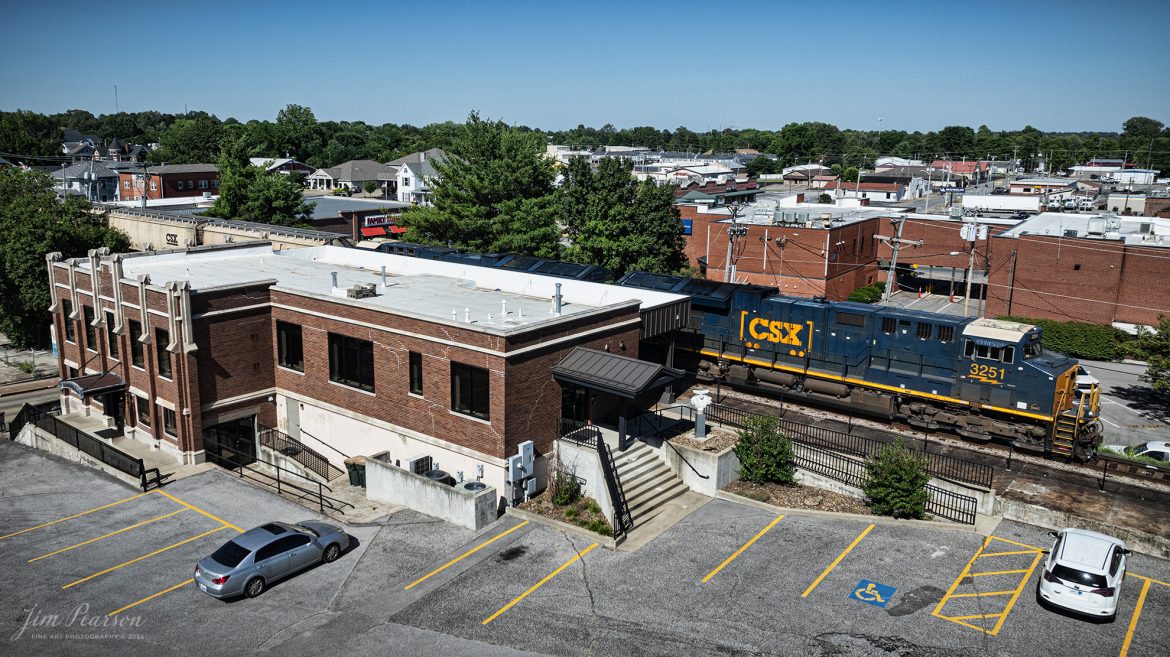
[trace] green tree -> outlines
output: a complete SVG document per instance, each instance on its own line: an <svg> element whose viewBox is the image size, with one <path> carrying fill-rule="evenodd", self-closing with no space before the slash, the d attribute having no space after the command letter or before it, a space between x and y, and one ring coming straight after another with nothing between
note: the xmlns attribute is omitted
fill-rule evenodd
<svg viewBox="0 0 1170 657"><path fill-rule="evenodd" d="M170 164L209 163L215 161L218 157L223 130L222 124L214 116L204 115L193 119L185 118L176 120L162 135L159 149L151 154L151 161Z"/></svg>
<svg viewBox="0 0 1170 657"><path fill-rule="evenodd" d="M311 109L297 104L290 104L277 113L274 135L277 152L268 154L274 156L287 156L305 162L312 156L317 154L321 148L321 130Z"/></svg>
<svg viewBox="0 0 1170 657"><path fill-rule="evenodd" d="M756 416L750 418L738 433L739 439L733 449L740 464L739 477L754 483L777 483L787 485L795 484L795 455L792 441L781 431L779 419L771 416Z"/></svg>
<svg viewBox="0 0 1170 657"><path fill-rule="evenodd" d="M1123 137L1139 137L1149 139L1154 138L1160 135L1165 127L1162 122L1151 118L1140 116L1135 116L1125 121L1123 125Z"/></svg>
<svg viewBox="0 0 1170 657"><path fill-rule="evenodd" d="M1155 391L1160 392L1164 400L1170 400L1170 318L1161 315L1155 331L1141 329L1137 339L1137 348L1148 364L1147 370L1142 379L1151 384Z"/></svg>
<svg viewBox="0 0 1170 657"><path fill-rule="evenodd" d="M858 168L854 166L849 166L844 168L841 174L841 182L858 182L860 174L860 172Z"/></svg>
<svg viewBox="0 0 1170 657"><path fill-rule="evenodd" d="M556 258L560 252L553 181L555 173L551 160L545 155L544 140L539 134L482 119L473 111L450 148L454 156L444 161L431 161L439 176L430 183L433 206L415 206L402 214L402 224L408 227L407 240L433 244L449 244L481 252L509 252Z"/></svg>
<svg viewBox="0 0 1170 657"><path fill-rule="evenodd" d="M637 182L632 176L632 162L618 158L602 158L594 171L585 157L575 157L564 171L564 179L558 191L559 222L571 237L572 243L566 254L567 259L604 266L620 276L631 270L651 271L657 273L676 273L686 265L682 227L674 201L673 189L650 181Z"/></svg>
<svg viewBox="0 0 1170 657"><path fill-rule="evenodd" d="M62 203L57 200L50 178L45 174L11 168L0 170L0 234L5 236L0 242L0 328L15 345L22 347L46 347L49 343L49 318L46 311L51 303L44 255L58 250L66 258L85 256L89 249L107 247L113 252L126 252L130 245L128 235L107 226L104 216L95 212L88 202L78 197L68 197Z"/></svg>
<svg viewBox="0 0 1170 657"><path fill-rule="evenodd" d="M219 157L220 181L219 197L206 214L217 217L288 226L302 226L308 224L315 204L304 203L302 184L292 177L280 174L269 174L259 167L252 166L244 152L244 142L236 141L225 146Z"/></svg>
<svg viewBox="0 0 1170 657"><path fill-rule="evenodd" d="M883 447L880 451L866 462L867 478L862 488L871 509L874 513L899 518L924 518L930 495L925 487L931 477L927 474L925 459L917 455L899 439Z"/></svg>

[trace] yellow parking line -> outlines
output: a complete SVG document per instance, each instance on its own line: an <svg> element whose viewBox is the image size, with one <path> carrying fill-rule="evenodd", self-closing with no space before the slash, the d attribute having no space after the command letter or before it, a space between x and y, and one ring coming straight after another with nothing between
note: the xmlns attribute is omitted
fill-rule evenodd
<svg viewBox="0 0 1170 657"><path fill-rule="evenodd" d="M953 594L949 597L954 598L979 597L991 596L1006 595L1014 594L1015 590L1010 590L1006 591L985 592Z"/></svg>
<svg viewBox="0 0 1170 657"><path fill-rule="evenodd" d="M481 625L487 625L499 616L549 581L573 563L598 546L598 543L593 543L570 559L563 564L547 576L501 608L482 622Z"/></svg>
<svg viewBox="0 0 1170 657"><path fill-rule="evenodd" d="M1141 615L1146 597L1152 580L1148 578L1142 578L1145 579L1125 636L1119 657L1126 657L1137 625Z"/></svg>
<svg viewBox="0 0 1170 657"><path fill-rule="evenodd" d="M1010 574L1018 574L1027 572L1031 569L1012 569L1014 570L990 571L986 571L975 573L969 573L966 575L970 577L991 576Z"/></svg>
<svg viewBox="0 0 1170 657"><path fill-rule="evenodd" d="M1004 616L1005 613L977 614L956 616L949 616L948 619L953 620L966 620L990 618L995 618Z"/></svg>
<svg viewBox="0 0 1170 657"><path fill-rule="evenodd" d="M1 540L72 519L119 505L142 497L157 491L151 491L127 498L69 516L48 522L5 535L0 537Z"/></svg>
<svg viewBox="0 0 1170 657"><path fill-rule="evenodd" d="M175 502L199 513L237 532L243 533L243 529L233 524L223 520L195 506L181 500L161 490L153 491L168 498Z"/></svg>
<svg viewBox="0 0 1170 657"><path fill-rule="evenodd" d="M190 578L185 581L134 602L107 614L107 616L113 616L141 604L193 583L193 579Z"/></svg>
<svg viewBox="0 0 1170 657"><path fill-rule="evenodd" d="M951 621L977 630L993 636L997 635L1010 612L1044 554L1040 548L994 536L988 536L982 545L967 563L962 572L953 582L933 611L932 616ZM1029 568L974 573L970 572L976 561L984 556L984 552L993 539L1028 549L1020 551L1020 555L1035 554ZM1010 599L1006 603L1002 612L994 614L983 614L967 616L948 616L941 612L950 599L966 597L1010 595ZM997 591L984 593L956 594L955 591L961 582L970 577L1001 575L1024 574L1016 588L1009 591ZM976 618L980 619L999 618L991 630L963 621ZM1002 556L998 553L988 553L988 556Z"/></svg>
<svg viewBox="0 0 1170 657"><path fill-rule="evenodd" d="M496 541L527 525L531 521L525 520L519 524L482 543L474 548L451 560L434 570L404 587L405 591L410 589L474 553Z"/></svg>
<svg viewBox="0 0 1170 657"><path fill-rule="evenodd" d="M803 593L801 597L807 597L821 582L844 558L875 526L875 524L871 524L865 529L854 540L812 583Z"/></svg>
<svg viewBox="0 0 1170 657"><path fill-rule="evenodd" d="M1019 550L988 553L983 553L979 556L982 558L985 557L1006 556L1010 555L1033 554L1036 549L1027 549L1025 550Z"/></svg>
<svg viewBox="0 0 1170 657"><path fill-rule="evenodd" d="M155 517L103 535L98 537L81 542L28 560L28 564L51 556L102 540L147 524L173 516L189 510L185 508L173 512Z"/></svg>
<svg viewBox="0 0 1170 657"><path fill-rule="evenodd" d="M1163 586L1170 587L1170 583L1159 580L1142 575L1129 571L1126 575L1131 575Z"/></svg>
<svg viewBox="0 0 1170 657"><path fill-rule="evenodd" d="M191 542L228 528L224 525L211 530L160 549L115 566L111 567L65 585L61 588L66 589L76 585L93 579L99 576L136 563L150 557Z"/></svg>
<svg viewBox="0 0 1170 657"><path fill-rule="evenodd" d="M742 546L704 577L701 581L705 583L707 582L741 554L757 540L770 530L776 524L785 517L783 515L779 515Z"/></svg>

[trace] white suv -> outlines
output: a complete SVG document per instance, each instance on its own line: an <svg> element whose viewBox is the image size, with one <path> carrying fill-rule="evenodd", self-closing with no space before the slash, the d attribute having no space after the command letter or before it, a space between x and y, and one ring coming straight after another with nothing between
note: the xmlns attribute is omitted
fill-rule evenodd
<svg viewBox="0 0 1170 657"><path fill-rule="evenodd" d="M1038 600L1084 615L1115 619L1120 588L1125 575L1126 557L1132 553L1121 540L1104 534L1073 528L1067 528L1059 532L1049 532L1056 540L1044 565L1037 592Z"/></svg>

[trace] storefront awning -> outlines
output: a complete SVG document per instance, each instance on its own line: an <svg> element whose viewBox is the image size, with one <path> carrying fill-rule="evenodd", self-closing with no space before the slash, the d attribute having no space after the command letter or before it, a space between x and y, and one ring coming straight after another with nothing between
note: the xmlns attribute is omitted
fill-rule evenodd
<svg viewBox="0 0 1170 657"><path fill-rule="evenodd" d="M660 393L663 389L682 379L685 372L654 363L583 347L576 347L552 368L553 378L560 383L580 386L592 390L604 392L626 399L635 399Z"/></svg>
<svg viewBox="0 0 1170 657"><path fill-rule="evenodd" d="M388 227L389 233L396 235L407 233L409 229L405 227L394 225Z"/></svg>
<svg viewBox="0 0 1170 657"><path fill-rule="evenodd" d="M59 388L73 392L83 399L89 397L110 392L116 392L124 390L126 386L121 377L114 373L109 372L105 373L88 375L59 382Z"/></svg>
<svg viewBox="0 0 1170 657"><path fill-rule="evenodd" d="M386 227L382 226L371 226L369 227L363 227L359 230L364 237L374 237L386 235Z"/></svg>

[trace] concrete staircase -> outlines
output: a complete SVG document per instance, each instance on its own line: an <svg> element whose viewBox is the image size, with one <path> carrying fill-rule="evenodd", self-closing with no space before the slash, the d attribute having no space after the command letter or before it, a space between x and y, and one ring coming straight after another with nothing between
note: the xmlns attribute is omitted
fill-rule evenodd
<svg viewBox="0 0 1170 657"><path fill-rule="evenodd" d="M640 441L635 443L624 452L614 452L614 459L621 484L635 527L640 526L660 513L665 505L672 500L685 494L690 490L657 455L656 451Z"/></svg>

